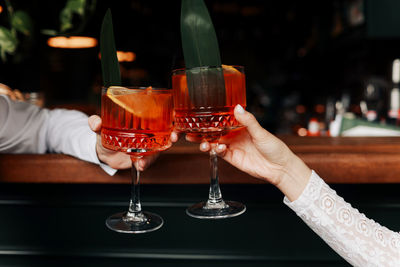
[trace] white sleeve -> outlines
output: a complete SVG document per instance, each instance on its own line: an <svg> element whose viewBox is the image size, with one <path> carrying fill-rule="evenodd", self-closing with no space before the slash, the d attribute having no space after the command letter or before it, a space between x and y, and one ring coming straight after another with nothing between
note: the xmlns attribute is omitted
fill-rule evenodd
<svg viewBox="0 0 400 267"><path fill-rule="evenodd" d="M102 169L112 176L117 171L100 162L97 156L96 149L96 134L89 129L88 121L88 117L83 113L76 111L60 109L51 110L43 109L25 102L13 101L6 96L0 95L0 153L40 153L53 152L66 154L100 165Z"/></svg>
<svg viewBox="0 0 400 267"><path fill-rule="evenodd" d="M46 116L47 111L42 110L38 107L25 102L13 101L6 96L0 94L0 153L46 153L46 146L42 132L43 126Z"/></svg>
<svg viewBox="0 0 400 267"><path fill-rule="evenodd" d="M333 190L313 171L309 182L300 197L291 203L285 196L284 203L288 206L316 233L334 250L347 261L354 266L400 266L400 234L392 231L370 219L346 202Z"/></svg>
<svg viewBox="0 0 400 267"><path fill-rule="evenodd" d="M97 156L96 149L96 134L90 128L88 124L88 117L84 114L78 111L61 109L56 109L48 111L47 119L45 123L46 146L48 151L52 152L68 154L86 161L100 165L100 167L110 175L115 175L116 170L103 163L100 162Z"/></svg>

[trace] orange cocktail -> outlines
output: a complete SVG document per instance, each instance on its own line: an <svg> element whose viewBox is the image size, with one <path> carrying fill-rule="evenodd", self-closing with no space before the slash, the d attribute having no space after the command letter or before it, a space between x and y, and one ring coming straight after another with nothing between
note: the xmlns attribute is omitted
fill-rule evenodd
<svg viewBox="0 0 400 267"><path fill-rule="evenodd" d="M234 137L244 128L234 117L234 107L239 104L245 108L246 106L246 94L244 68L240 66L230 66L222 65L222 72L220 67L210 67L206 66L187 69L182 69L173 71L172 76L172 84L174 96L175 120L175 129L186 134L188 140L194 142L200 142L205 140L213 144L210 151L210 187L208 201L197 203L189 207L186 211L189 216L202 219L219 219L237 216L244 213L247 208L242 203L234 201L227 201L223 200L218 180L217 154L215 150L216 144L220 141L222 136L226 140Z"/></svg>
<svg viewBox="0 0 400 267"><path fill-rule="evenodd" d="M126 153L130 155L132 162L132 182L131 197L128 212L120 212L112 215L105 221L108 228L114 231L125 233L143 233L153 231L159 229L163 224L163 220L159 215L146 211L142 211L140 202L139 185L140 176L139 159L151 154L168 149L171 145L170 137L173 127L173 109L172 90L145 88L134 88L115 86L103 89L102 96L102 107L101 111L102 123L101 137L103 146L109 149Z"/></svg>
<svg viewBox="0 0 400 267"><path fill-rule="evenodd" d="M186 74L184 69L174 70L172 77L172 84L174 96L175 116L175 127L177 131L184 132L191 136L191 140L198 140L205 139L209 141L213 141L226 134L230 131L241 127L233 115L233 109L238 103L246 108L246 100L245 77L243 67L239 66L232 66L222 65L225 84L225 100L223 105L213 105L213 98L217 97L211 87L210 91L205 90L202 105L197 105L190 96L187 84Z"/></svg>
<svg viewBox="0 0 400 267"><path fill-rule="evenodd" d="M119 151L125 152L133 156L141 156L150 154L167 149L171 146L170 136L173 125L173 119L172 114L173 108L172 95L171 90L153 89L150 87L146 89L142 88L111 87L103 92L102 99L102 108L101 112L102 122L102 127L101 134L103 146L109 149Z"/></svg>

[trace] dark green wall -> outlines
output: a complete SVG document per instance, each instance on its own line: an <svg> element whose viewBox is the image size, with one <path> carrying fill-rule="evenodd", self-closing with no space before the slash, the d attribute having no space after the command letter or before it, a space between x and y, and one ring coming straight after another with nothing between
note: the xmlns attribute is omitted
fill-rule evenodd
<svg viewBox="0 0 400 267"><path fill-rule="evenodd" d="M367 24L367 36L371 38L400 38L400 1L396 0L367 0L365 5L366 9L365 11Z"/></svg>
<svg viewBox="0 0 400 267"><path fill-rule="evenodd" d="M142 197L144 209L158 213L165 219L165 226L156 232L138 235L115 234L106 228L104 221L108 215L126 209L129 192L129 185L43 185L1 184L0 189L0 266L124 266L208 266L349 266L335 253L290 210L282 202L282 194L270 185L222 185L225 199L235 199L247 203L248 211L243 215L232 219L212 221L192 219L185 214L185 209L189 204L203 199L207 194L207 186L185 186L179 185L157 186L142 186ZM342 185L333 187L370 217L394 230L399 230L400 208L399 185Z"/></svg>

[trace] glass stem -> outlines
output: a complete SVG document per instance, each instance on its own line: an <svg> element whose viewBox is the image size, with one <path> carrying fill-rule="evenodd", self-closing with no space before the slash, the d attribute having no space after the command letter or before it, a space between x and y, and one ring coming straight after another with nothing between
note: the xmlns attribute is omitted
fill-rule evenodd
<svg viewBox="0 0 400 267"><path fill-rule="evenodd" d="M218 171L218 159L217 154L214 149L213 147L210 152L210 183L209 198L207 202L207 206L224 205L220 188L219 184Z"/></svg>
<svg viewBox="0 0 400 267"><path fill-rule="evenodd" d="M140 194L140 179L139 160L140 158L135 157L131 157L132 161L131 175L132 179L131 190L131 197L128 211L126 214L124 219L130 221L142 222L146 220L145 219L141 209Z"/></svg>

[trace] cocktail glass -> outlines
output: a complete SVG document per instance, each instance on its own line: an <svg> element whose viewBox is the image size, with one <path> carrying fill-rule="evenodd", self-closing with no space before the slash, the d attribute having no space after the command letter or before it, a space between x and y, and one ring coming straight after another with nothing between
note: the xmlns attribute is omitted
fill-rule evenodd
<svg viewBox="0 0 400 267"><path fill-rule="evenodd" d="M109 149L126 153L130 155L132 162L131 174L132 176L131 197L128 211L115 214L111 216L106 220L106 224L109 229L119 232L126 233L143 233L153 231L159 229L163 224L163 220L159 215L145 211L142 211L141 207L139 186L140 184L140 174L138 163L140 158L168 149L171 145L170 137L173 127L173 111L172 90L165 89L137 87L123 87L111 86L113 87L103 88L102 93L101 115L102 121L101 137L103 146Z"/></svg>
<svg viewBox="0 0 400 267"><path fill-rule="evenodd" d="M210 182L209 197L207 201L195 204L187 209L186 211L189 216L202 219L219 219L237 216L245 212L246 206L239 202L223 200L219 184L216 147L221 137L228 138L243 128L236 120L233 113L234 108L238 103L245 108L246 104L246 97L244 67L240 66L229 66L223 65L223 75L225 83L225 87L215 88L221 79L212 75L221 70L220 68L206 67L195 68L194 72L205 72L210 74L191 80L193 88L196 92L189 92L187 81L187 74L185 69L180 69L172 71L172 84L174 96L175 120L175 129L179 132L184 132L188 136L190 141L200 142L205 140L211 143L210 160ZM198 87L196 81L200 84Z"/></svg>

